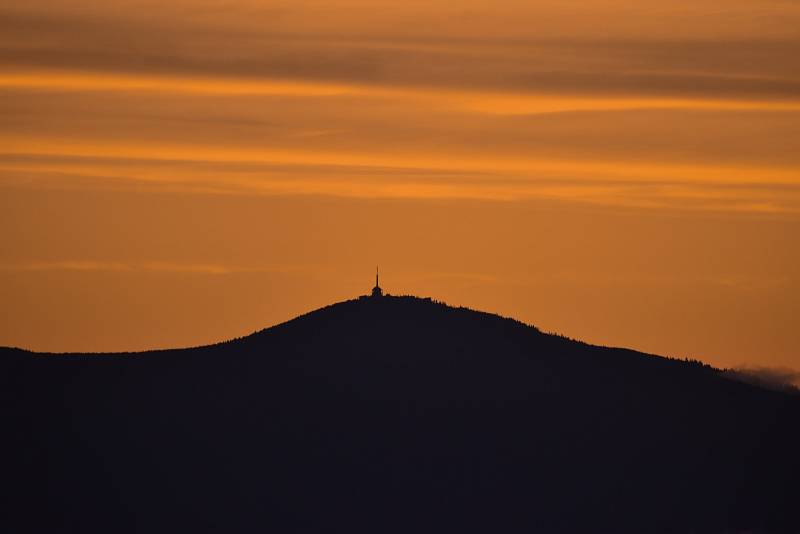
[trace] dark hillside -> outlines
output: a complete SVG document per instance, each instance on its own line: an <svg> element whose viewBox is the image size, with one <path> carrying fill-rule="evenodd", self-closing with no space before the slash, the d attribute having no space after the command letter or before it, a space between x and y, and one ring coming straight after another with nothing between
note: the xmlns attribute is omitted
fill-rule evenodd
<svg viewBox="0 0 800 534"><path fill-rule="evenodd" d="M0 349L0 381L4 435L1 532L610 532L799 532L800 398L733 381L707 366L617 349L597 347L554 336L512 320L411 297L383 297L341 302L244 338L201 348L112 355L38 355L11 349Z"/></svg>

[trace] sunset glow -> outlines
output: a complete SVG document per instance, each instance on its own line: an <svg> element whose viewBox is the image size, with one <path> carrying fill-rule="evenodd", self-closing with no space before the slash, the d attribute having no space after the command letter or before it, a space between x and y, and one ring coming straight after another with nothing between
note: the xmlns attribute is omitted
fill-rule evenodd
<svg viewBox="0 0 800 534"><path fill-rule="evenodd" d="M508 315L575 338L731 366L800 367L800 245L800 3L773 0L645 2L629 0L572 1L422 2L196 0L111 2L34 0L0 8L0 295L4 301L0 344L50 351L114 351L203 344L245 334L316 307L368 292L377 262L386 291L423 295Z"/></svg>

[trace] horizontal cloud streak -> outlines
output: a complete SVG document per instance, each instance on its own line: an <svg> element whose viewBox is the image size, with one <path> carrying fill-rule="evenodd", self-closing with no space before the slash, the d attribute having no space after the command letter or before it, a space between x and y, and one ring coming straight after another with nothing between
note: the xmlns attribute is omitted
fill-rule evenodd
<svg viewBox="0 0 800 534"><path fill-rule="evenodd" d="M0 263L0 271L31 272L62 271L91 272L97 271L110 272L123 272L140 273L144 272L163 273L218 275L245 273L282 273L299 270L295 268L272 266L254 266L248 267L216 264L194 263L182 263L151 261L130 263L126 262L79 260L64 260L63 261Z"/></svg>
<svg viewBox="0 0 800 534"><path fill-rule="evenodd" d="M0 183L9 186L104 189L142 189L207 193L286 195L318 195L371 198L514 200L541 199L663 209L733 211L800 214L800 179L792 172L773 169L756 169L668 166L649 167L629 162L601 163L578 163L567 161L517 161L507 168L499 169L468 161L452 162L427 160L419 162L433 166L379 166L346 154L339 163L333 154L328 162L307 163L319 154L220 153L216 158L209 152L206 160L187 160L188 153L166 151L162 159L142 159L143 154L154 154L152 149L139 150L122 147L106 147L95 153L108 154L116 150L119 158L91 156L78 157L53 154L0 154Z"/></svg>
<svg viewBox="0 0 800 534"><path fill-rule="evenodd" d="M121 13L74 6L69 10L28 8L0 11L0 25L6 37L0 41L0 62L7 70L54 69L148 76L165 75L212 79L217 78L273 79L379 87L467 88L516 93L658 97L700 99L721 97L728 100L797 99L800 82L794 60L800 50L800 40L795 31L778 32L779 26L791 27L800 20L797 7L784 2L770 5L770 32L764 32L757 19L765 11L761 2L744 3L743 12L752 11L752 17L738 33L728 31L737 24L711 24L719 10L692 5L699 18L706 10L706 24L681 37L673 25L668 38L656 30L674 19L687 24L686 10L676 6L674 10L644 9L638 25L654 27L640 35L634 27L623 28L610 39L590 23L586 31L566 32L593 11L613 21L639 9L635 2L604 6L581 6L582 13L540 5L525 10L524 6L498 4L485 15L504 11L509 19L501 33L485 22L477 32L473 22L452 18L433 33L421 25L401 27L377 13L348 20L346 9L333 18L318 6L289 6L251 11L244 2L235 3L216 21L195 17L140 17L137 9L118 7ZM387 10L386 16L436 20L448 12L419 5ZM548 11L555 20L545 23ZM554 35L551 26L561 27Z"/></svg>

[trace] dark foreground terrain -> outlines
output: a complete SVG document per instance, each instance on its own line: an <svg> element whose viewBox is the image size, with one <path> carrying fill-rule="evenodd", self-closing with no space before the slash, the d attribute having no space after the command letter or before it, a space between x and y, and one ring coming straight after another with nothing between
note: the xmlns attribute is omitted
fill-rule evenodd
<svg viewBox="0 0 800 534"><path fill-rule="evenodd" d="M143 532L344 532L800 532L800 398L732 381L710 367L623 350L597 347L546 334L512 320L414 298L383 297L339 303L241 339L208 347L121 355L41 355L0 348L3 460L0 475L0 532Z"/></svg>

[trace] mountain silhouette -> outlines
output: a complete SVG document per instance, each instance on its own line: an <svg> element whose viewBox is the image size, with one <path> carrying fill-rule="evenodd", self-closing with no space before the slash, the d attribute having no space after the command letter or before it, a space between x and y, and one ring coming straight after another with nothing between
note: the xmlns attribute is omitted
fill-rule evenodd
<svg viewBox="0 0 800 534"><path fill-rule="evenodd" d="M378 295L334 304L245 337L205 347L124 354L36 354L14 348L0 350L4 464L0 480L5 511L0 516L0 530L7 532L779 532L799 532L800 397L732 380L711 366L620 349L594 346L543 332L515 320L419 298Z"/></svg>

